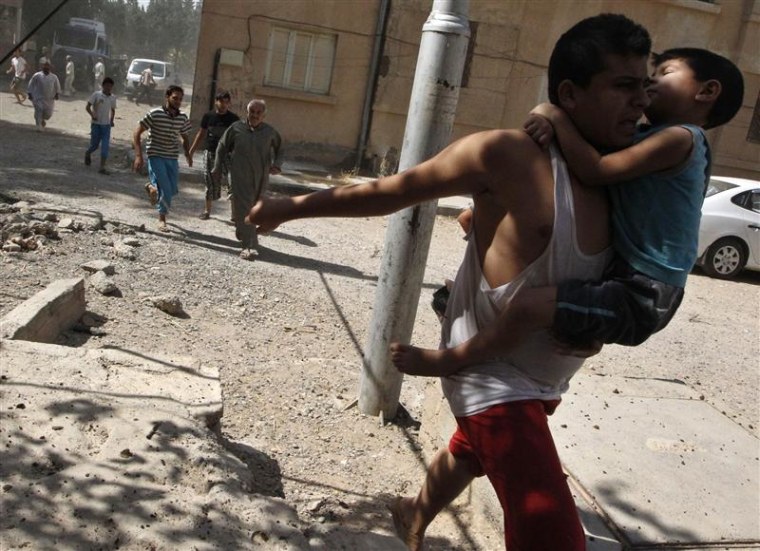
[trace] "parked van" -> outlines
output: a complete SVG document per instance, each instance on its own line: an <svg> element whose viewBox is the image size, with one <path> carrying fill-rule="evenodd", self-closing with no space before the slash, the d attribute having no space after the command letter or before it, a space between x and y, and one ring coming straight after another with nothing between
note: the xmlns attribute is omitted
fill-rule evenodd
<svg viewBox="0 0 760 551"><path fill-rule="evenodd" d="M172 63L157 60L136 58L130 62L126 77L124 92L127 97L131 99L135 97L137 93L141 75L144 70L152 65L152 70L153 78L156 84L154 89L157 97L163 98L166 88L171 85L177 85L181 86L181 82L176 72Z"/></svg>

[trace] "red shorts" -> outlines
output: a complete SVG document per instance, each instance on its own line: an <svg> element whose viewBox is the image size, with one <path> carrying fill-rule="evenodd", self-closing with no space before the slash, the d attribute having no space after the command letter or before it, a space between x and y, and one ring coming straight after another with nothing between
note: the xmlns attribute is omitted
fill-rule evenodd
<svg viewBox="0 0 760 551"><path fill-rule="evenodd" d="M449 443L449 451L458 460L466 462L475 476L486 475L494 488L504 512L505 543L508 551L577 551L585 549L585 537L546 419L558 407L559 401L526 400L499 404L475 415L456 418L458 427Z"/></svg>

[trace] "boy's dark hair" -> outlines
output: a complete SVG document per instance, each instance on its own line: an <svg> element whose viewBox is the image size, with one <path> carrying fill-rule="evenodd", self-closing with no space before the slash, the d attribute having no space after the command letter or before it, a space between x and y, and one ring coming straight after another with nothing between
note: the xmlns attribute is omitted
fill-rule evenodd
<svg viewBox="0 0 760 551"><path fill-rule="evenodd" d="M622 14L607 14L599 15L582 20L563 34L556 43L550 58L548 70L548 87L549 99L553 104L558 105L558 87L561 82L568 80L583 88L589 85L592 77L605 69L604 55L613 54L624 56L646 56L650 53L651 41L648 31Z"/></svg>
<svg viewBox="0 0 760 551"><path fill-rule="evenodd" d="M701 82L716 80L721 83L721 91L708 115L704 129L714 128L729 122L736 114L741 107L744 93L744 83L742 74L736 65L725 57L701 48L673 48L660 53L652 53L652 61L656 67L672 59L681 60L691 68L697 80Z"/></svg>
<svg viewBox="0 0 760 551"><path fill-rule="evenodd" d="M114 85L115 84L113 79L110 77L105 77L103 81L102 82L103 85L108 84Z"/></svg>
<svg viewBox="0 0 760 551"><path fill-rule="evenodd" d="M165 93L165 97L170 97L173 93L178 91L179 92L184 96L184 91L182 87L175 85L172 85L168 86Z"/></svg>
<svg viewBox="0 0 760 551"><path fill-rule="evenodd" d="M221 91L215 95L215 100L219 100L226 99L231 100L231 96L229 92L225 91Z"/></svg>

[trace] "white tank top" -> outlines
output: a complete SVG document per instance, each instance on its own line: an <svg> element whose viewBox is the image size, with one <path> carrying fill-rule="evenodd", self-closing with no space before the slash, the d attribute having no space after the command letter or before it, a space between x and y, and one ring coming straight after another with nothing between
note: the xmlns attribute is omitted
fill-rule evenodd
<svg viewBox="0 0 760 551"><path fill-rule="evenodd" d="M457 274L449 299L442 331L441 347L452 348L470 339L482 328L492 323L522 285L532 287L553 286L566 279L599 280L611 256L611 248L594 255L586 255L580 249L577 242L572 187L565 162L553 145L550 151L555 184L554 226L551 239L543 253L514 280L496 288L491 288L483 276L477 250L475 231L471 233L463 261ZM499 403L530 399L558 399L568 388L570 379L582 365L584 359L557 354L548 331L542 330L533 334L507 356L484 363L470 366L451 376L442 378L443 391L455 416L472 415Z"/></svg>

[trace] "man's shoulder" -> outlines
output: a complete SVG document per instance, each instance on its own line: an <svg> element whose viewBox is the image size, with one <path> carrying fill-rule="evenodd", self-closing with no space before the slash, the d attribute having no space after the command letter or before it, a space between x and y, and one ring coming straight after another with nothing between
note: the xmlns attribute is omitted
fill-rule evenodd
<svg viewBox="0 0 760 551"><path fill-rule="evenodd" d="M515 162L528 161L543 155L542 151L524 131L516 129L497 129L479 132L464 138L470 140L469 146L473 148L487 164L496 166L509 165Z"/></svg>

